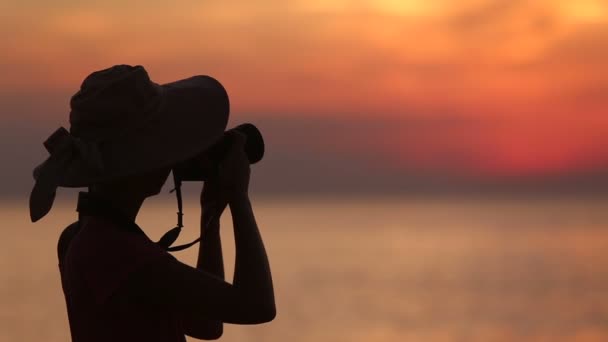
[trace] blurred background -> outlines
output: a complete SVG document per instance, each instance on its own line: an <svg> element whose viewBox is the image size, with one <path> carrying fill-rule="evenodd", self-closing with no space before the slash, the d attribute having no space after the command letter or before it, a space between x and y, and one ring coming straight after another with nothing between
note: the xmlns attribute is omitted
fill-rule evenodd
<svg viewBox="0 0 608 342"><path fill-rule="evenodd" d="M266 158L253 168L251 190L257 217L270 254L277 290L278 318L271 324L255 327L227 326L224 339L232 341L608 341L608 67L608 2L601 0L460 0L319 0L129 1L0 1L0 214L4 222L4 246L0 251L0 341L69 341L69 330L54 248L62 228L74 220L76 189L60 189L59 201L49 216L36 225L29 223L27 201L33 182L30 171L48 155L41 144L58 126L68 127L69 100L89 73L117 64L144 65L155 82L164 83L198 74L212 75L223 83L231 98L230 128L246 121L256 124L266 137ZM166 192L146 202L138 223L155 239L174 224L174 198ZM195 237L200 210L196 205L200 184L187 185L186 238ZM232 268L231 229L223 230L228 276ZM195 250L175 254L193 265Z"/></svg>

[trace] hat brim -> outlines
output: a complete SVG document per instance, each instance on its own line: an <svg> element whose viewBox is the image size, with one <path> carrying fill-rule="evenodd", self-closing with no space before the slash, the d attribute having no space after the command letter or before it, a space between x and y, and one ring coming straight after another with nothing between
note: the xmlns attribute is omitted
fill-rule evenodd
<svg viewBox="0 0 608 342"><path fill-rule="evenodd" d="M164 167L170 167L177 163L191 158L207 149L221 138L227 126L230 105L226 90L217 80L208 76L196 76L165 84L159 86L162 95L160 105L147 122L138 129L112 141L102 143L99 147L103 160L103 170L94 174L83 165L76 164L69 168L59 182L59 186L68 187L83 187L99 182L128 176Z"/></svg>

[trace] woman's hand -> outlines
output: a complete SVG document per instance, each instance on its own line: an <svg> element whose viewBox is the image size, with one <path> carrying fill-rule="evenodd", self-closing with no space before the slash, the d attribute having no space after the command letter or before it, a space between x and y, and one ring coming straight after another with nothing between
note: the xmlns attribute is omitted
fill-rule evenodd
<svg viewBox="0 0 608 342"><path fill-rule="evenodd" d="M245 136L239 132L231 131L227 133L231 142L230 148L222 161L217 166L218 170L217 174L211 173L213 176L204 181L203 189L201 193L200 202L205 218L205 223L219 218L227 206L230 200L247 195L249 182L250 171L249 162L246 153L244 152ZM199 159L202 167L210 169L210 161L204 158Z"/></svg>
<svg viewBox="0 0 608 342"><path fill-rule="evenodd" d="M231 141L230 147L225 157L218 165L218 173L219 191L223 192L229 202L234 199L241 198L248 195L248 191L250 176L250 164L244 148L246 140L246 136L238 131L228 131L228 136Z"/></svg>

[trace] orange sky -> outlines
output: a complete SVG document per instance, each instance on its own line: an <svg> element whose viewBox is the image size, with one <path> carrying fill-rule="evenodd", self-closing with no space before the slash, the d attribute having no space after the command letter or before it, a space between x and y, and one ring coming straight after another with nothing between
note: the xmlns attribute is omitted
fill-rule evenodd
<svg viewBox="0 0 608 342"><path fill-rule="evenodd" d="M343 118L347 120L375 118L407 123L413 120L463 120L470 123L454 127L403 132L388 129L367 142L356 136L325 142L336 154L363 150L384 156L387 166L415 165L422 170L461 167L465 170L490 175L533 175L605 168L608 164L608 2L601 0L485 0L339 0L329 1L311 0L142 1L100 1L96 4L78 4L74 1L27 1L0 2L0 49L0 92L8 96L38 92L73 93L87 73L116 63L143 64L158 83L201 73L210 74L221 80L230 92L235 115Z"/></svg>

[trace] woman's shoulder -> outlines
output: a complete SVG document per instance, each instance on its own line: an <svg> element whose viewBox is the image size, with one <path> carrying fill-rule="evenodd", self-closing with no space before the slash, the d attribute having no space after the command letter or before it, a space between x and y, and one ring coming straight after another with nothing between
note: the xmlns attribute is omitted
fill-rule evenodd
<svg viewBox="0 0 608 342"><path fill-rule="evenodd" d="M71 243L74 238L80 230L81 226L79 220L69 225L64 229L60 235L57 246L57 254L60 266L62 265L64 258Z"/></svg>
<svg viewBox="0 0 608 342"><path fill-rule="evenodd" d="M125 261L154 257L167 252L148 238L142 230L137 231L123 227L109 220L95 217L87 217L78 222L74 222L64 229L59 239L58 246L58 256L60 261L70 259L79 259L78 263L86 262L88 264L99 262L103 263L115 259L121 259Z"/></svg>
<svg viewBox="0 0 608 342"><path fill-rule="evenodd" d="M74 282L83 282L89 286L99 301L103 301L123 283L131 273L147 264L167 258L169 254L158 245L142 234L126 230L122 227L108 221L94 219L96 220L83 220L79 223L74 223L64 230L59 244L63 246L68 245L65 249L63 260L65 266L62 270L67 283Z"/></svg>

